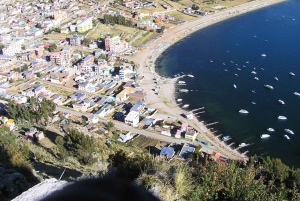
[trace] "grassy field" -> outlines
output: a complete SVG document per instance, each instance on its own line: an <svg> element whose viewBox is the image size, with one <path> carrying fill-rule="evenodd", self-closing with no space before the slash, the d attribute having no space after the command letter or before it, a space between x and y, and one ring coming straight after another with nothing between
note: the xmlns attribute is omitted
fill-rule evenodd
<svg viewBox="0 0 300 201"><path fill-rule="evenodd" d="M46 88L46 89L51 91L52 92L58 93L64 96L70 96L74 93L73 91L69 91L65 89L59 88L61 87L52 86L44 84L44 85Z"/></svg>
<svg viewBox="0 0 300 201"><path fill-rule="evenodd" d="M50 34L44 37L47 38L51 40L61 40L67 38L69 38L73 36L73 34L68 33L70 34L57 33L55 32Z"/></svg>
<svg viewBox="0 0 300 201"><path fill-rule="evenodd" d="M159 35L158 33L154 31L155 32L147 32L144 34L139 38L132 44L135 47L139 47L148 41L154 38Z"/></svg>
<svg viewBox="0 0 300 201"><path fill-rule="evenodd" d="M120 35L123 40L129 41L137 35L141 33L142 31L135 28L123 26L121 25L114 25L114 26L102 24L103 23L99 23L97 27L87 35L87 38L92 39L97 39L103 36L101 34L105 35L108 34L115 36L116 35Z"/></svg>
<svg viewBox="0 0 300 201"><path fill-rule="evenodd" d="M196 18L191 16L178 11L171 11L166 14L168 14L172 16L176 19L179 19L187 21L195 20Z"/></svg>
<svg viewBox="0 0 300 201"><path fill-rule="evenodd" d="M160 143L160 141L156 139L148 138L142 135L139 136L134 140L130 143L133 145L135 145L141 148L145 148L149 146L153 146L153 147Z"/></svg>

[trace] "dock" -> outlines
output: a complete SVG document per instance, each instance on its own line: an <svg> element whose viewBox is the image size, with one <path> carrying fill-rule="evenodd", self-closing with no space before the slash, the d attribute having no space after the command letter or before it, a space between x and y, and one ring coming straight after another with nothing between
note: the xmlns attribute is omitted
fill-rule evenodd
<svg viewBox="0 0 300 201"><path fill-rule="evenodd" d="M234 142L233 142L227 146L229 146L229 147L233 145L234 144L236 143Z"/></svg>
<svg viewBox="0 0 300 201"><path fill-rule="evenodd" d="M223 135L224 134L219 134L221 135L214 136L217 138Z"/></svg>
<svg viewBox="0 0 300 201"><path fill-rule="evenodd" d="M194 115L198 114L205 113L205 111L200 112L194 113Z"/></svg>
<svg viewBox="0 0 300 201"><path fill-rule="evenodd" d="M198 111L196 110L204 109L204 107L200 107L202 108L199 108L191 110L191 112Z"/></svg>
<svg viewBox="0 0 300 201"><path fill-rule="evenodd" d="M247 154L249 151L248 150L243 153L241 154L243 155Z"/></svg>
<svg viewBox="0 0 300 201"><path fill-rule="evenodd" d="M212 122L214 123L207 124L204 126L209 126L217 124L219 122Z"/></svg>

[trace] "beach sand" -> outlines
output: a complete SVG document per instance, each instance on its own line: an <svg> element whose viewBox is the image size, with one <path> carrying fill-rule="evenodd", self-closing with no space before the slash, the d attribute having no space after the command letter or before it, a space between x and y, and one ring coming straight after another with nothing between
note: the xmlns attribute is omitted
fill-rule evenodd
<svg viewBox="0 0 300 201"><path fill-rule="evenodd" d="M146 103L148 107L152 107L158 109L160 112L169 114L178 118L182 122L187 122L191 126L198 130L199 134L197 138L199 138L210 143L210 145L205 147L205 150L210 153L216 151L232 159L241 160L248 160L247 156L238 152L238 149L232 149L217 137L213 134L212 130L205 126L203 122L199 121L195 118L192 120L187 120L180 115L188 112L177 106L175 98L175 85L178 79L164 78L160 77L155 71L154 63L157 57L169 46L193 32L200 29L221 21L235 16L277 3L284 1L285 0L272 0L266 1L262 0L260 1L254 1L220 11L214 14L201 17L193 21L188 22L167 30L161 37L153 41L137 53L132 59L138 66L138 73L144 76L145 80L140 85L146 93ZM159 93L158 95L154 92L155 87L159 88Z"/></svg>

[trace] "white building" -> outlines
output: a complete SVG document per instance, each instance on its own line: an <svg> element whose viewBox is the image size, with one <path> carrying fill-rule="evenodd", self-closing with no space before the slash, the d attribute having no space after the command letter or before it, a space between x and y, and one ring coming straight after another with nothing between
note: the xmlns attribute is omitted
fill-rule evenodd
<svg viewBox="0 0 300 201"><path fill-rule="evenodd" d="M13 56L17 53L20 53L22 50L22 44L24 43L24 39L20 40L16 40L8 42L5 44L5 48L2 49L2 54L8 56Z"/></svg>
<svg viewBox="0 0 300 201"><path fill-rule="evenodd" d="M130 111L126 117L125 118L125 124L127 124L134 127L138 127L137 126L139 122L139 113L135 111Z"/></svg>
<svg viewBox="0 0 300 201"><path fill-rule="evenodd" d="M131 140L133 138L133 134L132 136L131 132L126 133L128 134L120 134L119 139L118 137L118 141L125 143L126 142L129 140Z"/></svg>

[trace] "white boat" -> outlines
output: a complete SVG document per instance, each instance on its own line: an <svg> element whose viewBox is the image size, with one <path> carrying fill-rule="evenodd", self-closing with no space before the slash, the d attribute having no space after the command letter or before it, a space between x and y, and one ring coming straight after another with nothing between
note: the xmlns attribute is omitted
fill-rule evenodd
<svg viewBox="0 0 300 201"><path fill-rule="evenodd" d="M278 119L283 120L287 120L287 117L283 116L278 116Z"/></svg>
<svg viewBox="0 0 300 201"><path fill-rule="evenodd" d="M178 84L185 84L187 82L183 81L178 81Z"/></svg>
<svg viewBox="0 0 300 201"><path fill-rule="evenodd" d="M249 62L250 61L246 61L247 65Z"/></svg>
<svg viewBox="0 0 300 201"><path fill-rule="evenodd" d="M186 75L189 77L193 77L191 78L195 77L191 74Z"/></svg>
<svg viewBox="0 0 300 201"><path fill-rule="evenodd" d="M243 109L239 110L239 113L247 114L250 113L246 110Z"/></svg>
<svg viewBox="0 0 300 201"><path fill-rule="evenodd" d="M279 99L278 102L283 105L285 104L285 102Z"/></svg>
<svg viewBox="0 0 300 201"><path fill-rule="evenodd" d="M252 93L256 93L255 88L254 90L253 88Z"/></svg>
<svg viewBox="0 0 300 201"><path fill-rule="evenodd" d="M210 60L211 64L213 61L214 60Z"/></svg>
<svg viewBox="0 0 300 201"><path fill-rule="evenodd" d="M254 105L257 103L254 101L250 102Z"/></svg>
<svg viewBox="0 0 300 201"><path fill-rule="evenodd" d="M264 85L264 87L272 90L275 89L270 85L266 85L268 84Z"/></svg>
<svg viewBox="0 0 300 201"><path fill-rule="evenodd" d="M296 92L292 93L297 96L300 96L300 93Z"/></svg>
<svg viewBox="0 0 300 201"><path fill-rule="evenodd" d="M258 74L254 71L250 72L253 74Z"/></svg>
<svg viewBox="0 0 300 201"><path fill-rule="evenodd" d="M177 99L178 102L181 102L183 100L181 99Z"/></svg>
<svg viewBox="0 0 300 201"><path fill-rule="evenodd" d="M277 81L278 81L278 78L277 77L273 78Z"/></svg>
<svg viewBox="0 0 300 201"><path fill-rule="evenodd" d="M225 136L221 139L224 141L226 141L230 139L230 136L226 135L228 136Z"/></svg>
<svg viewBox="0 0 300 201"><path fill-rule="evenodd" d="M254 77L255 80L259 80L259 78L258 77Z"/></svg>
<svg viewBox="0 0 300 201"><path fill-rule="evenodd" d="M224 62L223 65L226 65Z"/></svg>
<svg viewBox="0 0 300 201"><path fill-rule="evenodd" d="M238 88L237 87L234 83L233 86L234 88Z"/></svg>
<svg viewBox="0 0 300 201"><path fill-rule="evenodd" d="M227 72L229 70L227 68L223 70Z"/></svg>
<svg viewBox="0 0 300 201"><path fill-rule="evenodd" d="M296 75L292 72L290 72L289 75L294 76Z"/></svg>
<svg viewBox="0 0 300 201"><path fill-rule="evenodd" d="M243 143L239 144L239 147L246 147L248 145L246 143Z"/></svg>
<svg viewBox="0 0 300 201"><path fill-rule="evenodd" d="M260 69L264 71L266 69L262 68Z"/></svg>
<svg viewBox="0 0 300 201"><path fill-rule="evenodd" d="M235 74L235 76L238 76L238 74Z"/></svg>
<svg viewBox="0 0 300 201"><path fill-rule="evenodd" d="M184 108L188 108L189 106L189 104L185 104L181 107Z"/></svg>
<svg viewBox="0 0 300 201"><path fill-rule="evenodd" d="M270 128L266 129L270 132L274 132L276 130L272 128Z"/></svg>
<svg viewBox="0 0 300 201"><path fill-rule="evenodd" d="M290 140L290 139L288 135L284 135L284 137L289 140Z"/></svg>
<svg viewBox="0 0 300 201"><path fill-rule="evenodd" d="M259 136L262 138L267 138L271 136L268 134L263 134Z"/></svg>
<svg viewBox="0 0 300 201"><path fill-rule="evenodd" d="M188 92L188 89L181 89L178 91L183 92Z"/></svg>
<svg viewBox="0 0 300 201"><path fill-rule="evenodd" d="M262 57L266 57L266 54L261 54Z"/></svg>
<svg viewBox="0 0 300 201"><path fill-rule="evenodd" d="M292 130L288 129L284 129L284 131L290 134L294 134L294 132Z"/></svg>
<svg viewBox="0 0 300 201"><path fill-rule="evenodd" d="M242 70L239 68L237 68L237 70Z"/></svg>

